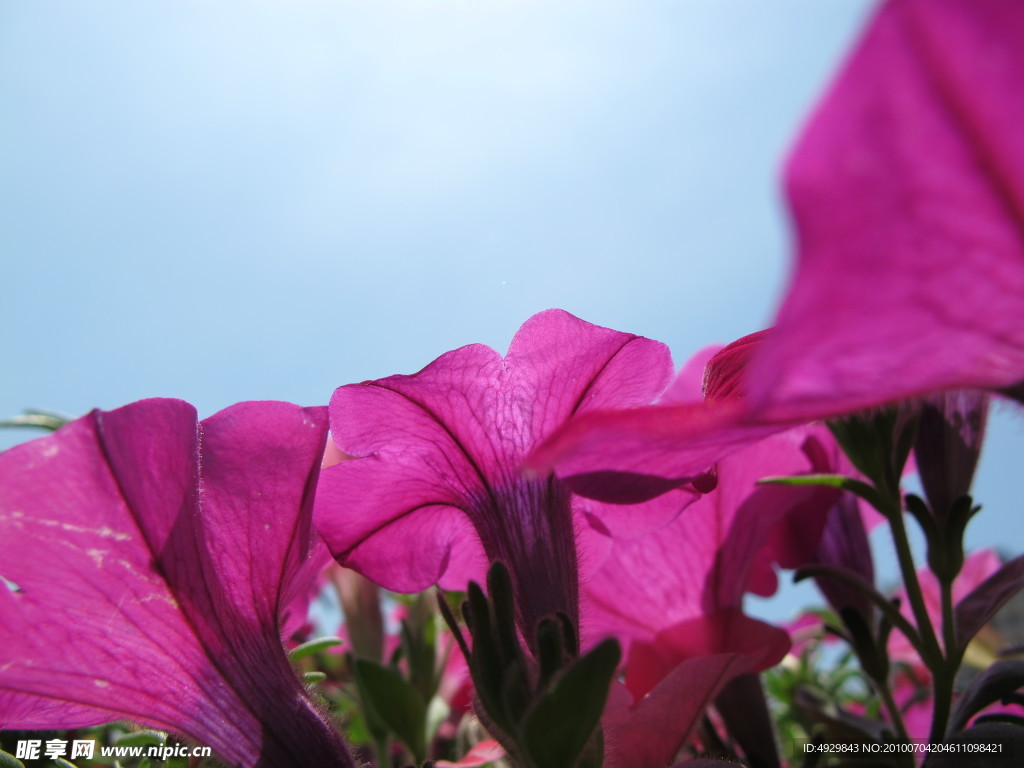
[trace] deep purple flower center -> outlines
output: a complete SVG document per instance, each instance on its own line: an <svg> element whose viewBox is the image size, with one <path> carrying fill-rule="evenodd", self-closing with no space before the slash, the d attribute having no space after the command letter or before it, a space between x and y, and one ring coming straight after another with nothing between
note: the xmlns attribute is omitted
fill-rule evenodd
<svg viewBox="0 0 1024 768"><path fill-rule="evenodd" d="M578 626L578 570L570 491L561 481L551 478L534 480L516 478L473 494L467 513L480 537L489 560L502 562L509 568L515 589L517 621L529 644L533 643L533 631L543 618L560 612L566 615L574 626Z"/></svg>

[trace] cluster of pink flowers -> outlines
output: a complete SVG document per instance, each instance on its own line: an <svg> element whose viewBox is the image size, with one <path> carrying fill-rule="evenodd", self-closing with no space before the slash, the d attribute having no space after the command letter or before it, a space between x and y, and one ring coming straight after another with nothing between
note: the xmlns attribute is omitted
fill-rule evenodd
<svg viewBox="0 0 1024 768"><path fill-rule="evenodd" d="M356 766L343 738L297 677L281 643L305 617L311 587L331 559L398 593L484 584L491 563L507 567L518 651L536 688L519 734L506 713L486 713L491 693L479 687L475 705L498 739L455 765L481 765L504 751L523 761L520 739L534 738L530 713L611 637L622 652L600 713L599 750L606 768L666 768L693 742L711 703L727 726L736 716L736 700L791 648L788 633L744 614L744 594L773 595L777 567L809 569L852 634L875 631L875 610L896 626L888 643L857 646L867 668L899 661L929 680L932 659L947 663L1024 581L1018 561L959 583L944 614L942 585L960 574L951 528L973 472L988 394L1024 397L1024 98L1024 6L1016 0L890 0L881 6L796 146L785 174L796 230L797 268L773 329L699 356L675 376L668 350L657 342L589 324L559 309L541 312L522 325L505 356L478 344L448 352L419 372L339 387L325 409L270 402L240 403L200 422L191 406L177 400L149 400L86 416L0 456L0 729L69 729L123 718L184 735L232 766ZM821 423L899 405L912 421L927 407L949 422L962 452L939 451L949 465L939 476L922 467L937 555L899 610L865 597L873 579L860 507L864 498L896 492L906 456L877 470ZM546 623L561 622L564 663L546 683ZM949 701L925 710L921 726L943 737ZM472 624L470 671L482 675L486 637ZM757 484L763 477L806 476L807 483ZM596 765L582 746L573 765ZM740 745L749 758L761 747L753 738Z"/></svg>

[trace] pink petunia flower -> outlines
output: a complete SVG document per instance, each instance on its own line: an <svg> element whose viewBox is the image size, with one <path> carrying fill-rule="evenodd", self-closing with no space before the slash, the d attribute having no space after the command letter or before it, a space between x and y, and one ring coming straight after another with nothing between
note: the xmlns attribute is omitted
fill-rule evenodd
<svg viewBox="0 0 1024 768"><path fill-rule="evenodd" d="M829 489L755 485L765 475L833 471L839 458L836 446L824 428L799 428L772 437L719 462L717 488L704 495L673 523L640 539L615 541L602 567L583 587L584 639L591 643L613 634L625 648L625 690L614 691L604 717L608 767L652 768L666 765L690 736L706 707L732 678L743 674L760 671L778 662L790 648L787 632L744 615L742 605L745 592L768 596L778 588L773 565L801 566L817 548L827 510L836 503L837 493Z"/></svg>
<svg viewBox="0 0 1024 768"><path fill-rule="evenodd" d="M609 511L600 504L579 500L557 479L525 475L520 465L529 451L574 415L604 408L630 408L651 402L668 384L672 369L668 350L658 342L592 325L558 309L532 316L517 333L505 357L484 345L471 345L446 353L418 373L344 386L335 391L330 407L332 437L342 451L357 458L326 469L321 478L316 511L317 528L338 560L390 589L413 593L438 582L446 588L465 589L470 577L481 581L487 561L503 561L512 572L518 623L529 643L541 618L560 611L576 623L578 611L577 535L590 535L595 526L604 533L636 534L646 526L671 519L694 495L682 490L647 508Z"/></svg>
<svg viewBox="0 0 1024 768"><path fill-rule="evenodd" d="M185 735L233 766L354 766L344 744L304 690L284 654L281 637L283 611L304 597L322 562L313 545L311 505L326 435L326 410L272 402L238 404L198 423L194 408L181 400L144 400L110 412L95 411L48 436L0 453L0 538L4 543L0 588L0 728L75 728L124 718Z"/></svg>

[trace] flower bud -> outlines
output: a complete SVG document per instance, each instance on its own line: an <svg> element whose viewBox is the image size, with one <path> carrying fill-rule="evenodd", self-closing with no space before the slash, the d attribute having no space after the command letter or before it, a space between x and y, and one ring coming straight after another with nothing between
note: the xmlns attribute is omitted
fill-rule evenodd
<svg viewBox="0 0 1024 768"><path fill-rule="evenodd" d="M928 399L922 408L919 430L914 449L917 466L925 494L934 514L938 520L945 520L958 499L969 494L984 435L990 399L988 394L973 389L946 392Z"/></svg>

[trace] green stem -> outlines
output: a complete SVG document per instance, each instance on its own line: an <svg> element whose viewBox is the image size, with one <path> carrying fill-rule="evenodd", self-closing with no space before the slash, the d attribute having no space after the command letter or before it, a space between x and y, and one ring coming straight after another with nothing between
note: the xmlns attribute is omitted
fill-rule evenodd
<svg viewBox="0 0 1024 768"><path fill-rule="evenodd" d="M898 494L894 497L886 492L886 508L882 510L889 522L898 560L908 597L922 642L922 659L933 673L946 661L927 610L918 578L900 503Z"/></svg>
<svg viewBox="0 0 1024 768"><path fill-rule="evenodd" d="M941 666L932 669L934 697L932 726L929 738L933 744L944 740L949 718L956 674L960 665L961 657L957 644L952 588L952 580L941 579L943 636L945 651Z"/></svg>
<svg viewBox="0 0 1024 768"><path fill-rule="evenodd" d="M892 696L888 681L876 681L884 704L890 716L892 723L896 729L897 733L901 740L905 742L909 741L909 737L900 711Z"/></svg>
<svg viewBox="0 0 1024 768"><path fill-rule="evenodd" d="M892 603L888 601L861 577L850 572L827 566L813 565L802 567L795 572L794 581L799 582L807 578L816 578L831 579L850 586L869 598L872 602L881 612L908 640L917 653L923 656L924 652L921 638L914 626L908 621Z"/></svg>
<svg viewBox="0 0 1024 768"><path fill-rule="evenodd" d="M953 601L953 580L947 581L943 580L941 584L942 598L942 613L945 653L947 660L951 661L959 655L957 651L958 647L956 633L955 617Z"/></svg>
<svg viewBox="0 0 1024 768"><path fill-rule="evenodd" d="M933 672L933 690L934 694L933 717L929 741L934 744L944 741L947 724L950 713L954 679L954 675L943 665L943 669Z"/></svg>

